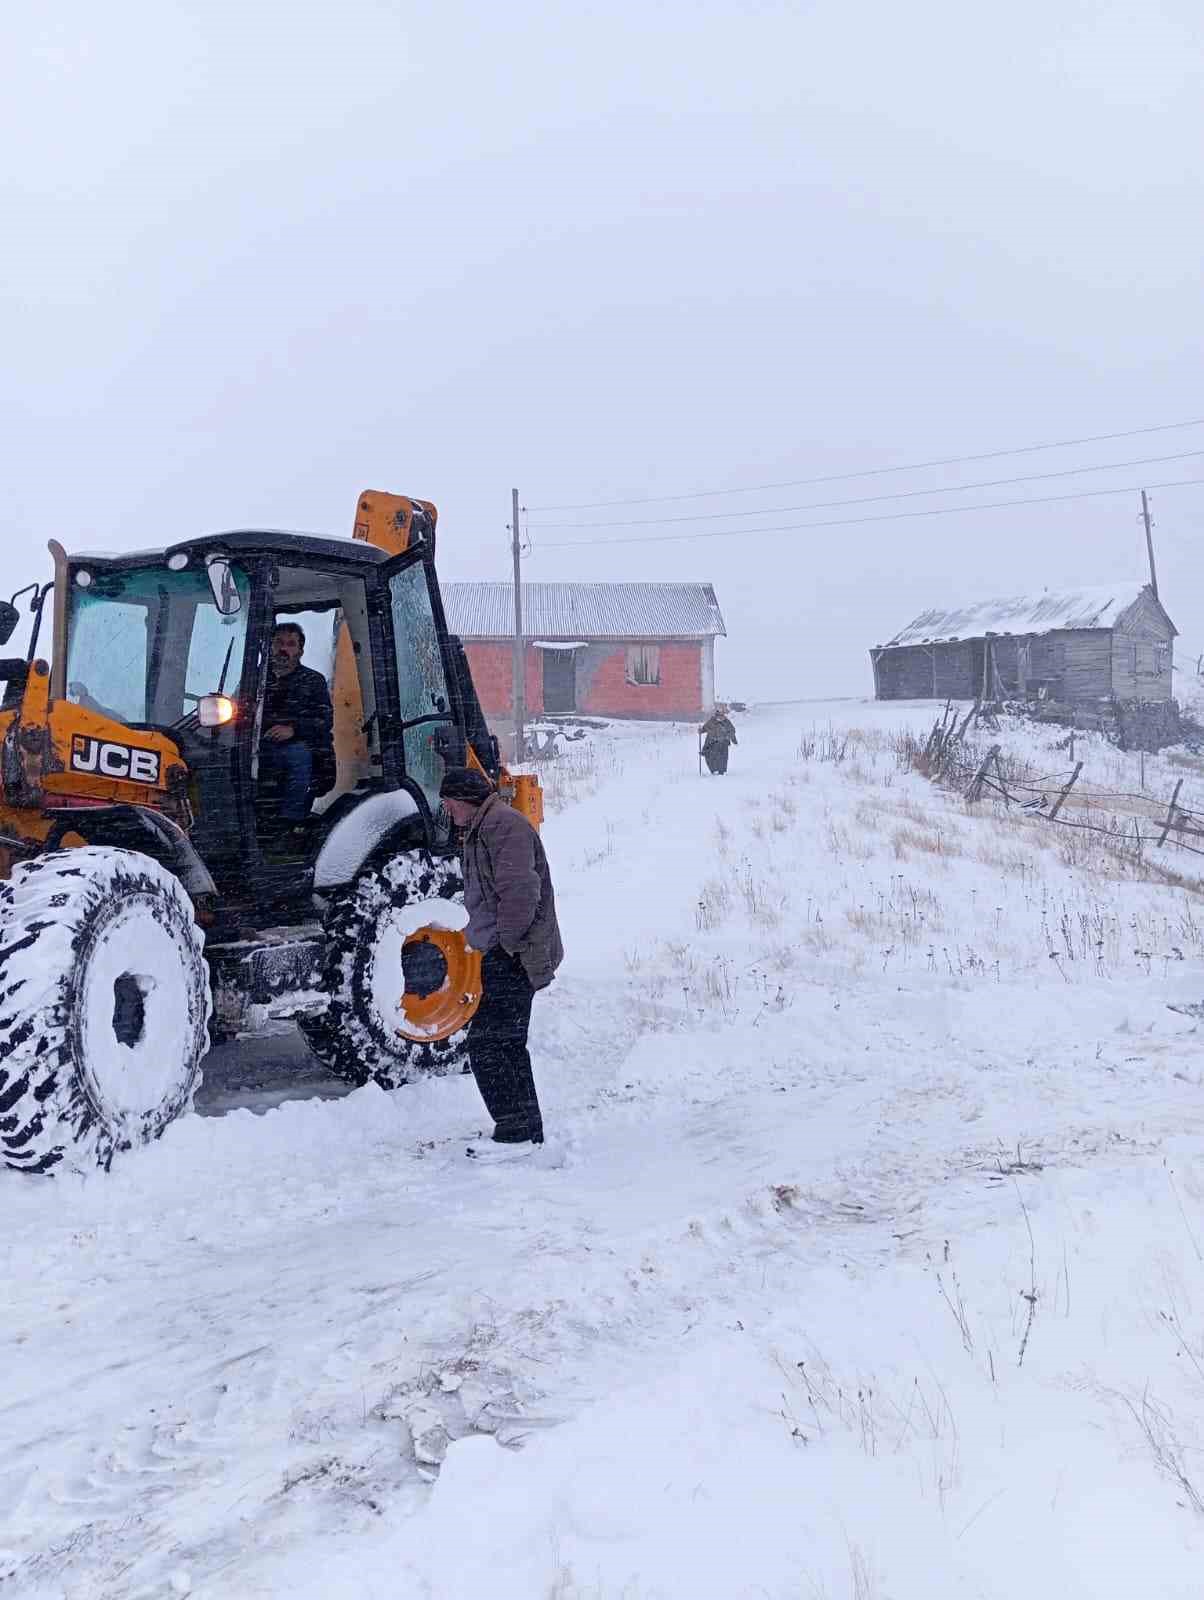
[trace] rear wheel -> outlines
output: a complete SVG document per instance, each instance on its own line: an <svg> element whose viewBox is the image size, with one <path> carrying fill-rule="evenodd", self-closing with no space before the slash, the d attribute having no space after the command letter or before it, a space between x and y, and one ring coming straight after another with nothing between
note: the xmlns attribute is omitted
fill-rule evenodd
<svg viewBox="0 0 1204 1600"><path fill-rule="evenodd" d="M327 917L324 986L330 1001L326 1012L297 1020L313 1051L334 1074L358 1085L373 1080L389 1090L415 1078L459 1071L467 1060L465 1028L480 999L480 956L468 948L460 931L466 919L462 903L463 882L457 863L406 851L365 872L333 902Z"/></svg>
<svg viewBox="0 0 1204 1600"><path fill-rule="evenodd" d="M190 900L178 881L160 864L129 850L88 847L52 853L18 866L0 889L0 1157L11 1167L41 1173L60 1165L107 1168L116 1154L157 1138L170 1122L190 1106L206 1050L211 1003L208 971Z"/></svg>

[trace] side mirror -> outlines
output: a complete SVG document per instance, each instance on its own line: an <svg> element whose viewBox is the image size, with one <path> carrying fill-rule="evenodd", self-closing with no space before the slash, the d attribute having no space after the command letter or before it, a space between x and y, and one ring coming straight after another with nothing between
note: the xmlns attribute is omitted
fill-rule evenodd
<svg viewBox="0 0 1204 1600"><path fill-rule="evenodd" d="M16 606L10 602L0 600L0 646L7 644L13 633L20 619L20 614Z"/></svg>
<svg viewBox="0 0 1204 1600"><path fill-rule="evenodd" d="M234 617L241 611L242 602L231 566L224 558L212 557L206 561L206 573L218 612L222 617Z"/></svg>

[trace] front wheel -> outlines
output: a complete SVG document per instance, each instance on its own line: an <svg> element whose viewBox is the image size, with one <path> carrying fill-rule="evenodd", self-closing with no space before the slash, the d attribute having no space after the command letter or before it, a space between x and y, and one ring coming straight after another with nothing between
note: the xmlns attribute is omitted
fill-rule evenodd
<svg viewBox="0 0 1204 1600"><path fill-rule="evenodd" d="M324 985L329 1004L322 1014L297 1019L312 1050L332 1073L359 1086L373 1080L389 1090L417 1077L459 1072L467 1060L465 1029L479 1003L481 988L480 955L467 946L461 929L467 920L462 903L463 885L458 863L407 850L368 870L333 901L327 917Z"/></svg>
<svg viewBox="0 0 1204 1600"><path fill-rule="evenodd" d="M165 867L130 850L87 847L48 854L17 866L0 891L0 1158L13 1168L42 1173L60 1165L107 1168L116 1154L155 1139L191 1102L208 1046L210 987L202 940L188 895Z"/></svg>

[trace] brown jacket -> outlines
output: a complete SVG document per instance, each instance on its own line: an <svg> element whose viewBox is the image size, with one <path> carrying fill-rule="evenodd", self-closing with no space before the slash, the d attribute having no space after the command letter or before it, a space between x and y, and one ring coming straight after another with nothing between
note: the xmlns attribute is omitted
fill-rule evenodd
<svg viewBox="0 0 1204 1600"><path fill-rule="evenodd" d="M468 943L485 952L499 945L509 954L518 956L534 989L548 986L564 956L549 867L539 834L527 819L494 794L479 809L464 839L465 906L469 913Z"/></svg>
<svg viewBox="0 0 1204 1600"><path fill-rule="evenodd" d="M728 717L715 712L698 730L705 735L704 750L709 746L738 744L735 728Z"/></svg>

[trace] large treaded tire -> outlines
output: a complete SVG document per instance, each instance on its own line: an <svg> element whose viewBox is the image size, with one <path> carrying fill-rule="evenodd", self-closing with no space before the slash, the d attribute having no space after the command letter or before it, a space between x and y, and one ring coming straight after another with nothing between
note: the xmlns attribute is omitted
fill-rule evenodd
<svg viewBox="0 0 1204 1600"><path fill-rule="evenodd" d="M56 1167L108 1168L115 1155L156 1139L173 1119L190 1107L207 1048L211 1006L209 976L191 902L179 882L161 865L132 850L87 847L50 853L15 867L10 879L0 885L0 1160L15 1169L42 1174Z"/></svg>
<svg viewBox="0 0 1204 1600"><path fill-rule="evenodd" d="M392 915L427 900L462 901L463 881L457 861L429 858L416 851L403 852L365 871L332 902L326 918L326 951L323 986L330 1003L320 1015L298 1018L298 1023L313 1052L334 1075L359 1086L372 1081L389 1090L420 1077L445 1075L461 1071L467 1063L467 1031L462 1031L445 1040L421 1041L407 1039L397 1032L394 1018L383 1013L374 996L374 970Z"/></svg>

